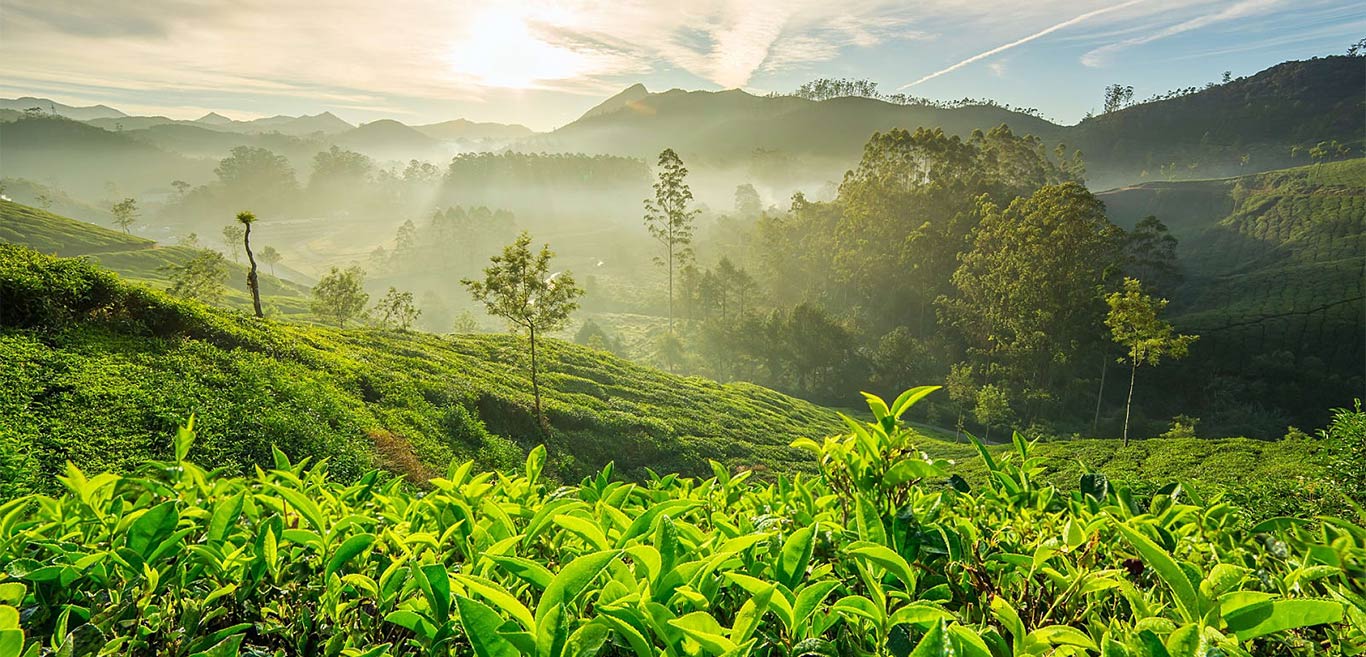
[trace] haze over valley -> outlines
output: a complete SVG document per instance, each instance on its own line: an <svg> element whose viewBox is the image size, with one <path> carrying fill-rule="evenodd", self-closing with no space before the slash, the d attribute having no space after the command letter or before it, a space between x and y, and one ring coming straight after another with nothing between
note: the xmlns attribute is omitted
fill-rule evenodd
<svg viewBox="0 0 1366 657"><path fill-rule="evenodd" d="M343 1L320 8L158 1L122 8L0 0L0 657L49 655L714 655L1196 656L1357 654L1366 648L1366 411L1366 18L1350 2L1265 0L985 3L621 3L404 3L384 10Z"/></svg>

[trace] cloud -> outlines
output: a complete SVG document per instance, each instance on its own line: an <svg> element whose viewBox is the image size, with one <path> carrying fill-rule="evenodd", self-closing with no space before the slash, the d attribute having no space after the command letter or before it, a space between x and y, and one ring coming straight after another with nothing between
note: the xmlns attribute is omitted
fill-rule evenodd
<svg viewBox="0 0 1366 657"><path fill-rule="evenodd" d="M1114 54L1123 50L1221 22L1238 19L1265 12L1283 4L1283 0L1244 0L1221 10L1177 23L1147 34L1122 40L1093 49L1082 55L1080 62L1089 67L1100 67L1107 63Z"/></svg>
<svg viewBox="0 0 1366 657"><path fill-rule="evenodd" d="M913 82L900 86L900 91L962 68L976 62L1035 40L1059 30L1081 23L1097 16L1135 5L1144 0L1129 0L1118 4L1090 11L1073 17L1016 40L977 54L947 67L922 77Z"/></svg>

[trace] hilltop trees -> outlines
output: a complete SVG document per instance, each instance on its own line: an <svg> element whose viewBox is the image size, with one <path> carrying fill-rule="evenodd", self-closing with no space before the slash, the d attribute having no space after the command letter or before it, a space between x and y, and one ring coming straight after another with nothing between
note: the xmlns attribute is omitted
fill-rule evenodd
<svg viewBox="0 0 1366 657"><path fill-rule="evenodd" d="M260 299L260 291L257 265L250 244L251 225L257 221L256 217L251 211L242 211L235 216L242 228L243 246L249 261L249 268L247 276L247 285L252 296L254 313L256 317L260 318L264 317Z"/></svg>
<svg viewBox="0 0 1366 657"><path fill-rule="evenodd" d="M660 169L657 181L654 185L654 198L644 200L645 210L644 221L651 236L662 244L665 256L656 259L657 263L666 268L668 277L669 327L672 332L674 321L674 281L676 268L686 264L691 258L690 245L693 237L694 221L699 211L689 208L694 196L686 182L688 171L673 149L666 149L660 154L658 162Z"/></svg>
<svg viewBox="0 0 1366 657"><path fill-rule="evenodd" d="M132 198L125 198L112 206L111 212L113 215L115 225L125 230L125 233L130 233L130 227L135 221L138 214L138 210L136 200Z"/></svg>
<svg viewBox="0 0 1366 657"><path fill-rule="evenodd" d="M1137 368L1144 364L1156 366L1165 355L1177 360L1187 355L1190 344L1197 340L1199 336L1174 334L1173 325L1158 317L1168 304L1167 299L1155 299L1144 292L1140 281L1126 277L1123 282L1123 292L1113 292L1105 298L1110 310L1104 323L1110 328L1113 340L1127 349L1127 357L1121 360L1131 365L1131 378L1126 402L1123 435L1124 444L1128 446L1129 438L1128 430Z"/></svg>
<svg viewBox="0 0 1366 657"><path fill-rule="evenodd" d="M312 311L321 318L332 321L340 328L345 327L346 322L361 315L369 300L369 295L363 289L365 273L360 267L353 266L343 270L335 266L323 277L313 289Z"/></svg>
<svg viewBox="0 0 1366 657"><path fill-rule="evenodd" d="M488 313L506 320L517 330L526 330L530 341L531 372L535 412L543 428L547 424L541 406L537 354L537 334L564 328L571 313L578 308L577 298L583 294L568 271L552 272L550 264L553 254L546 243L536 255L530 251L531 235L524 230L513 243L504 248L502 254L493 256L489 267L485 268L483 280L463 279L462 283L475 300L484 304Z"/></svg>
<svg viewBox="0 0 1366 657"><path fill-rule="evenodd" d="M1103 113L1109 113L1127 107L1133 103L1134 88L1130 85L1111 84L1105 88L1104 98Z"/></svg>

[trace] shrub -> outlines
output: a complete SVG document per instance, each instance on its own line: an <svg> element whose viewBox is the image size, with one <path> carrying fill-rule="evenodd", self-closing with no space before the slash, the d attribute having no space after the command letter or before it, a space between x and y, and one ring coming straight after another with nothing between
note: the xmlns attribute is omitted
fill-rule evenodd
<svg viewBox="0 0 1366 657"><path fill-rule="evenodd" d="M242 478L205 470L188 460L195 437L194 422L178 431L167 460L145 463L134 476L90 475L68 464L57 497L32 496L0 505L0 644L7 654L330 655L580 656L962 655L966 657L1358 654L1366 645L1359 623L1366 612L1366 530L1340 518L1317 525L1282 517L1244 529L1233 506L1173 484L1144 495L1089 472L1076 492L1064 493L1038 479L1043 464L1018 433L1008 454L996 454L974 441L990 480L979 487L945 475L945 462L925 458L900 416L932 389L921 387L889 403L869 396L873 422L847 421L848 433L795 444L818 458L821 474L755 481L755 469L731 469L713 460L709 479L654 474L640 484L617 481L610 466L572 486L557 486L544 475L551 458L544 446L532 449L517 472L478 472L473 462L455 463L422 494L373 472L342 481L273 450L271 467ZM371 439L401 452L404 440L377 432Z"/></svg>

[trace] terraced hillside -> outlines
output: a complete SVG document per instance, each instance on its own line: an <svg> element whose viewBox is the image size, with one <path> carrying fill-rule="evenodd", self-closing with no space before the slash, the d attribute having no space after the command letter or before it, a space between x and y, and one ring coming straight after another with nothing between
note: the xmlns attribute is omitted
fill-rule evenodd
<svg viewBox="0 0 1366 657"><path fill-rule="evenodd" d="M1361 158L1222 180L1147 184L1101 193L1113 220L1127 228L1148 214L1163 220L1180 241L1178 256L1187 280L1174 296L1172 310L1179 328L1203 336L1188 367L1209 367L1234 376L1268 375L1286 382L1284 408L1350 403L1340 396L1361 395L1366 350L1366 232L1366 160Z"/></svg>
<svg viewBox="0 0 1366 657"><path fill-rule="evenodd" d="M169 286L169 275L164 267L182 264L195 256L195 249L181 246L163 246L151 240L130 235L9 201L0 201L0 242L26 246L44 253L65 257L83 256L128 279L148 283L161 289ZM308 288L262 272L261 281L263 301L273 313L300 317L309 313ZM228 262L226 305L249 309L250 299L246 283L246 267L234 262Z"/></svg>
<svg viewBox="0 0 1366 657"><path fill-rule="evenodd" d="M162 436L194 413L208 464L238 468L269 462L271 443L296 454L332 459L334 469L354 474L375 465L423 477L445 468L452 458L478 458L489 466L510 464L523 458L517 446L549 441L555 471L568 476L588 472L612 460L627 476L642 476L646 467L669 472L703 472L707 459L792 470L801 453L786 447L795 435L827 435L841 425L833 412L756 386L677 377L585 348L550 340L544 352L543 400L552 429L545 437L530 413L531 391L520 341L505 335L442 336L369 330L339 331L303 325L254 320L242 314L178 301L144 287L132 285L82 259L57 259L17 246L0 247L0 418L0 479L19 489L52 485L66 460L125 472L164 449Z"/></svg>
<svg viewBox="0 0 1366 657"><path fill-rule="evenodd" d="M52 490L67 459L86 468L129 472L148 458L164 458L167 434L194 413L202 462L236 471L272 463L271 444L295 455L330 460L332 470L345 477L376 466L421 480L443 470L455 458L474 458L487 467L511 467L536 443L548 442L552 472L567 481L615 461L617 475L642 480L648 468L659 472L706 473L709 458L771 475L813 469L805 453L787 448L793 438L830 436L844 426L833 411L750 384L722 384L695 377L679 377L557 339L546 342L542 387L550 429L545 435L533 419L523 343L508 335L442 336L361 329L342 331L294 323L251 319L243 313L180 302L106 272L82 258L58 259L22 247L0 245L0 398L0 500L31 490ZM1068 489L1083 470L1096 470L1146 491L1178 478L1256 505L1260 516L1305 512L1321 496L1300 481L1323 475L1320 441L1303 438L1274 442L1240 439L1152 439L1124 447L1116 440L1076 440L1040 444L1037 453L1050 457L1046 478ZM976 484L988 478L966 441L919 424L920 447L940 458L957 459L954 470Z"/></svg>

